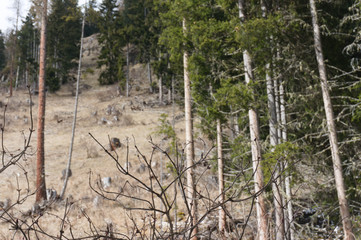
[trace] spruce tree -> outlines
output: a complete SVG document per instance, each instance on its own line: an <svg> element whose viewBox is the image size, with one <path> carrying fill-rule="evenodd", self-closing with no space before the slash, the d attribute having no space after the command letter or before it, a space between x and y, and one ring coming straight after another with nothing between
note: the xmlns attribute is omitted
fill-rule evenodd
<svg viewBox="0 0 361 240"><path fill-rule="evenodd" d="M32 82L36 81L36 75L38 66L37 61L36 53L36 49L39 44L39 40L38 31L35 27L34 23L34 19L33 15L29 13L26 18L19 32L18 44L19 52L19 61L18 63L20 67L20 75L23 76L25 75L25 83L28 84Z"/></svg>
<svg viewBox="0 0 361 240"><path fill-rule="evenodd" d="M80 11L77 5L77 0L52 0L51 5L51 11L49 15L48 38L48 43L47 48L49 61L48 68L49 75L47 76L48 86L51 91L55 91L59 89L60 85L68 81L70 69L75 68L76 64L74 60L78 59L79 55L79 42L81 31Z"/></svg>
<svg viewBox="0 0 361 240"><path fill-rule="evenodd" d="M100 55L98 58L98 68L104 68L101 73L98 80L99 80L100 84L111 84L122 81L124 78L123 69L124 62L122 49L125 45L125 40L124 36L120 32L122 21L121 23L118 8L116 0L104 0L100 6L100 16L98 24L99 29L100 33L98 39L101 46Z"/></svg>
<svg viewBox="0 0 361 240"><path fill-rule="evenodd" d="M96 9L97 5L97 1L95 0L91 0L87 3L89 4L85 6L85 15L86 13L85 20L84 33L84 37L87 37L96 33L99 33L98 20L99 22L99 13Z"/></svg>

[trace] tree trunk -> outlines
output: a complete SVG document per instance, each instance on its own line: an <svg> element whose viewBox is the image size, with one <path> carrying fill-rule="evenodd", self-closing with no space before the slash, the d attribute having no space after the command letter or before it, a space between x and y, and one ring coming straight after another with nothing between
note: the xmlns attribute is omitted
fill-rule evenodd
<svg viewBox="0 0 361 240"><path fill-rule="evenodd" d="M251 108L249 111L250 133L251 141L251 146L253 169L254 173L255 189L255 193L260 195L256 199L257 221L258 229L257 239L262 240L267 238L267 224L267 215L264 200L264 196L262 192L264 187L263 178L263 174L261 168L261 150L259 129L258 116L256 110ZM245 72L245 80L248 85L253 78L252 65L251 59L246 49L243 53L243 57ZM243 3L244 5L244 0L239 0L239 16L242 22L245 18Z"/></svg>
<svg viewBox="0 0 361 240"><path fill-rule="evenodd" d="M236 113L233 118L234 118L234 126L235 138L237 138L239 136L240 132L239 125L238 121L239 121L238 113Z"/></svg>
<svg viewBox="0 0 361 240"><path fill-rule="evenodd" d="M170 86L168 89L168 101L167 99L168 103L170 103L172 102L172 91Z"/></svg>
<svg viewBox="0 0 361 240"><path fill-rule="evenodd" d="M15 88L15 92L17 90L19 78L20 67L18 64L17 69L16 75ZM20 58L19 61L17 62L20 62Z"/></svg>
<svg viewBox="0 0 361 240"><path fill-rule="evenodd" d="M219 232L223 235L224 235L226 228L226 218L225 209L224 211L225 205L223 205L223 204L225 200L224 185L224 170L223 155L223 151L222 144L223 146L222 135L222 130L221 123L220 119L217 119L217 145L218 165L218 171L219 191L219 201L222 205L219 208Z"/></svg>
<svg viewBox="0 0 361 240"><path fill-rule="evenodd" d="M285 195L285 187L286 177L281 176L278 180L279 184L278 186L281 191L279 191L281 200L282 201L280 207L279 212L280 214L282 210L282 215L280 215L282 223L280 223L282 228L283 239L290 239L290 233L289 231L290 227L290 223L288 220L288 215L287 192ZM282 126L281 113L280 90L278 82L279 81L275 78L273 81L274 92L277 123L277 131L278 143L279 145L282 141L282 131L281 124ZM279 173L283 173L286 167L287 163L287 159L285 159L285 160L281 162L280 160L279 165ZM278 50L279 48L277 45L277 59L279 59L279 54Z"/></svg>
<svg viewBox="0 0 361 240"><path fill-rule="evenodd" d="M159 79L158 88L159 86L159 103L162 104L163 102L163 89L162 76L160 76Z"/></svg>
<svg viewBox="0 0 361 240"><path fill-rule="evenodd" d="M259 127L257 112L253 109L249 109L249 114L251 142L252 162L254 177L255 187L254 185L255 190L255 194L259 194L257 195L255 203L256 203L257 219L258 231L256 239L261 240L268 239L268 227L267 214L265 205L263 189L264 185L263 180L263 173L261 167L261 155Z"/></svg>
<svg viewBox="0 0 361 240"><path fill-rule="evenodd" d="M70 173L71 162L73 149L74 140L77 116L77 112L79 95L79 86L81 74L82 57L83 47L84 28L85 22L85 15L84 13L82 24L81 41L79 58L78 71L76 89L75 101L74 112L73 122L72 129L71 141L69 149L68 163L67 164L65 177L63 186L62 190L60 194L60 199L63 199L67 185Z"/></svg>
<svg viewBox="0 0 361 240"><path fill-rule="evenodd" d="M36 203L40 203L42 200L46 200L45 168L44 145L44 137L45 115L45 86L46 52L46 34L47 12L47 0L43 0L43 9L41 21L41 28L40 51L39 79L38 113L37 128L37 172L36 185L37 189L36 196Z"/></svg>
<svg viewBox="0 0 361 240"><path fill-rule="evenodd" d="M29 67L27 62L26 64L25 79L25 86L28 87L29 83Z"/></svg>
<svg viewBox="0 0 361 240"><path fill-rule="evenodd" d="M126 97L129 97L129 44L127 44L126 60L127 67L126 74Z"/></svg>
<svg viewBox="0 0 361 240"><path fill-rule="evenodd" d="M250 107L249 112L250 132L251 142L252 162L254 177L255 187L255 194L258 194L255 200L256 209L257 213L257 229L258 227L257 239L260 240L268 239L268 225L266 209L264 199L263 188L264 186L262 169L261 168L261 150L259 129L258 116L256 110ZM252 64L251 59L247 50L243 51L243 56L245 75L245 80L248 85L253 79ZM244 0L238 0L239 13L239 17L242 23L245 19L244 6Z"/></svg>
<svg viewBox="0 0 361 240"><path fill-rule="evenodd" d="M312 18L313 29L314 37L314 44L315 52L317 60L321 84L323 98L328 130L330 144L332 156L336 187L339 202L340 212L341 217L344 231L344 240L354 240L355 238L352 231L352 227L351 218L347 201L345 191L345 186L342 171L342 166L340 157L339 152L336 128L334 120L334 115L329 90L326 71L322 49L320 32L317 17L317 12L314 0L310 0L310 7Z"/></svg>
<svg viewBox="0 0 361 240"><path fill-rule="evenodd" d="M291 181L291 176L288 169L289 167L288 161L286 160L284 165L285 171L286 169L285 184L286 200L287 212L285 222L287 222L288 223L284 225L287 225L286 232L288 232L289 238L289 240L291 240L295 239L294 236L294 228L293 209L292 202ZM281 129L282 142L287 142L287 130L286 123L287 125L286 116L285 101L284 97L285 93L283 82L279 86L280 109Z"/></svg>
<svg viewBox="0 0 361 240"><path fill-rule="evenodd" d="M150 93L153 93L152 81L151 70L150 64L150 60L148 60L147 65L147 74L149 81L149 89Z"/></svg>
<svg viewBox="0 0 361 240"><path fill-rule="evenodd" d="M13 48L11 62L10 68L10 72L9 77L10 77L9 88L9 97L12 97L13 93L13 81L14 75L13 71L14 65L13 67L14 63L14 59L15 49L15 45Z"/></svg>
<svg viewBox="0 0 361 240"><path fill-rule="evenodd" d="M274 206L275 210L275 240L283 240L285 236L284 223L284 219L282 199L281 192L281 181L279 175L281 171L280 163L276 162L274 174L272 183L273 201ZM266 75L267 93L268 101L269 123L269 128L271 151L273 152L275 147L278 143L277 114L277 104L275 100L275 94L276 90L274 87L274 82L271 77L271 66L268 62L265 67L266 69ZM264 0L261 1L262 17L267 18L267 8L265 4ZM269 36L268 40L272 40L272 36Z"/></svg>
<svg viewBox="0 0 361 240"><path fill-rule="evenodd" d="M259 194L256 200L257 221L258 229L258 235L257 239L261 240L268 239L268 227L267 214L264 199L263 188L264 187L263 174L261 167L261 150L258 117L256 110L251 108L249 111L250 133L252 158L254 176L255 188L255 193ZM244 51L243 54L245 69L245 76L246 82L248 85L253 77L250 57L247 51Z"/></svg>
<svg viewBox="0 0 361 240"><path fill-rule="evenodd" d="M194 181L193 163L194 155L193 129L192 115L191 98L191 89L189 76L188 69L188 54L185 50L183 55L184 73L184 78L185 110L185 123L186 141L186 145L185 149L186 153L186 162L188 170L187 170L188 200L189 208L191 211L191 218L192 224L193 229L190 234L192 240L196 240L198 231L197 226L197 210L196 191ZM185 19L183 19L183 32L185 35L187 30L186 26Z"/></svg>
<svg viewBox="0 0 361 240"><path fill-rule="evenodd" d="M280 164L278 161L275 166L274 177L272 184L273 200L275 211L275 240L284 240L284 220L283 209L282 198L280 190L281 186L281 183L279 175L281 171L280 170ZM269 72L270 68L270 64L266 64L266 77L267 87L268 103L269 119L270 143L271 147L271 151L274 151L274 147L278 144L277 119L276 102L275 104L274 84Z"/></svg>
<svg viewBox="0 0 361 240"><path fill-rule="evenodd" d="M275 147L278 143L277 122L277 114L275 100L275 96L274 92L273 81L271 77L269 72L270 70L270 64L266 64L266 75L267 91L268 103L269 121L270 146Z"/></svg>

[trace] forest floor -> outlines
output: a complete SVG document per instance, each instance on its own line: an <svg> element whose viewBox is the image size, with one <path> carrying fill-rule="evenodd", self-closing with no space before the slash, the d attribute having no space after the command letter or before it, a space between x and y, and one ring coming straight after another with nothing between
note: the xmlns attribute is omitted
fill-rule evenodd
<svg viewBox="0 0 361 240"><path fill-rule="evenodd" d="M171 116L175 116L175 129L180 142L183 143L184 127L184 113L179 106L159 104L157 93L150 93L145 66L140 64L131 65L130 76L132 87L129 98L117 92L117 85L100 86L97 80L100 70L96 68L96 57L98 53L98 47L94 37L85 38L85 45L77 120L71 166L72 174L69 180L65 196L72 205L64 225L65 235L69 236L71 227L75 237L94 234L91 229L89 219L93 222L96 229L106 229L107 224L112 223L115 231L131 235L133 230L132 217L136 218L137 225L146 222L144 215L140 217L133 212L126 211L124 207L139 207L138 202L133 199L125 199L117 202L104 199L91 189L90 184L97 190L102 178L111 177L111 185L105 190L124 193L140 191L126 184L129 179L119 172L114 161L90 135L94 136L105 148L109 150L109 138L118 137L123 145L111 154L119 160L120 165L125 167L128 158L130 169L143 181L148 181L146 172L142 174L140 153L153 161L154 169L160 173L161 167L166 174L167 161L159 151L155 151L150 140L164 149L168 147L168 142L156 134L161 114L168 114L171 123ZM74 96L75 82L70 82L55 93L46 93L45 139L45 171L47 188L56 190L59 195L63 185L62 170L66 168L68 159L74 110ZM30 97L26 89L17 89L11 98L3 90L0 100L3 104L0 110L2 125L5 123L3 138L3 144L6 152L16 154L23 148L24 140L28 137L32 119L36 128L38 99L37 95L32 95L32 117L29 113ZM12 166L2 173L0 180L0 201L10 199L10 203L16 203L19 191L21 196L25 196L28 182L31 192L35 192L36 160L36 131L31 136L30 146L24 158L18 162L26 170L28 179L19 166ZM65 201L53 203L51 208L39 221L44 231L59 236L64 214ZM14 207L11 211L16 216L30 224L33 218L25 217L35 202L35 195L30 195L23 203ZM217 194L217 185L214 181L215 173L202 167L199 172L205 172L203 184L212 196ZM14 231L9 229L9 224L3 222L0 226L0 239L22 239L18 233L14 238ZM196 158L208 152L212 147L209 141L196 141ZM185 210L183 205L179 204L176 212L181 216ZM10 158L8 153L4 159ZM39 239L48 239L44 236Z"/></svg>

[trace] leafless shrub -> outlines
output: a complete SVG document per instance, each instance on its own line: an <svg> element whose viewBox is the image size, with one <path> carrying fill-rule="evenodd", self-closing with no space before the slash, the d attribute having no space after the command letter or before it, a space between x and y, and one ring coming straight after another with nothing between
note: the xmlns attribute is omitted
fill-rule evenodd
<svg viewBox="0 0 361 240"><path fill-rule="evenodd" d="M94 185L92 175L89 175L89 184L92 190L102 197L107 201L115 202L127 211L131 223L128 227L129 231L127 237L132 238L136 236L141 239L146 238L173 239L190 239L191 230L195 227L190 220L190 211L186 192L188 187L186 184L185 173L187 169L182 162L177 156L173 160L169 154L151 141L150 142L153 150L149 157L144 156L135 144L139 162L140 161L142 168L131 169L123 166L118 157L113 155L90 134L93 139L100 145L114 163L124 181L120 191L115 191L105 188L97 181ZM232 181L229 187L225 190L228 197L222 204L218 199L219 195L209 190L207 182L202 180L203 176L211 170L203 163L207 161L210 150L195 162L193 167L197 169L197 176L196 181L199 189L196 195L201 212L198 217L197 225L200 230L197 236L201 239L219 239L225 237L218 230L218 224L217 215L219 207L226 208L226 204L246 202L251 201L251 208L247 214L241 219L234 219L234 213L226 210L228 218L227 231L228 239L252 239L255 229L255 221L250 221L250 217L253 216L253 208L255 199L260 193L250 193L245 197L240 197L239 193L245 190L248 191L252 176L250 176L248 182L237 191L229 191L237 180ZM156 154L161 154L172 167L172 173L165 178L163 173L153 165ZM240 174L234 178L238 179L243 175ZM129 161L126 155L126 163ZM133 216L138 215L137 219Z"/></svg>
<svg viewBox="0 0 361 240"><path fill-rule="evenodd" d="M94 177L92 173L89 174L89 185L97 197L91 196L78 202L73 200L70 196L64 201L54 199L34 206L32 210L19 212L15 207L24 203L36 190L32 189L27 176L27 171L23 163L27 158L27 153L33 129L31 106L30 107L30 129L28 135L24 134L24 145L21 149L14 152L9 152L5 145L4 137L6 105L1 130L2 164L0 168L0 174L4 174L10 166L16 166L19 173L14 176L13 184L18 196L3 203L0 213L0 220L5 223L10 232L13 239L190 239L193 227L199 226L198 238L203 239L251 239L255 230L254 211L255 200L261 192L254 193L250 189L253 178L252 174L246 174L243 170L238 173L228 182L225 191L226 198L225 202L220 202L218 193L208 187L209 183L216 185L215 180L204 177L211 175L208 165L210 151L201 151L202 145L198 143L199 153L192 167L197 169L195 178L197 186L196 196L200 210L196 225L191 221L189 203L185 174L189 168L184 165L182 157L184 151L176 149L177 153L172 155L150 140L151 153L148 157L141 153L136 144L134 146L140 167L129 168L129 145L126 146L125 164L119 158L116 152L111 152L91 135L92 139L83 137L81 140L88 157L95 157L89 151L99 148L103 149L118 170L117 176L98 176ZM94 209L85 207L79 202L86 202L104 211L106 203L113 203L112 207L124 209L126 217L125 226L116 225L111 219L103 218L101 225L95 223L88 212ZM217 213L220 207L226 210L228 222L226 236L218 231ZM239 210L229 205L248 202L251 207L241 214L236 214ZM164 160L171 169L166 178L161 170L167 165L154 164L157 156ZM80 218L89 224L80 232L76 225ZM21 183L20 178L25 179L25 186ZM50 226L46 225L50 220L54 224ZM126 125L132 124L132 117ZM245 179L238 185L240 178ZM103 178L108 178L105 185ZM63 214L58 214L61 209ZM242 195L242 191L248 194Z"/></svg>

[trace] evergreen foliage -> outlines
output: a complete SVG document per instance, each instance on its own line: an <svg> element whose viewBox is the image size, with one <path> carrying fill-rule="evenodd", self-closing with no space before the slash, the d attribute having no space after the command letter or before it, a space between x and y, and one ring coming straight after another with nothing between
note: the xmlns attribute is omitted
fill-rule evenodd
<svg viewBox="0 0 361 240"><path fill-rule="evenodd" d="M55 86L54 87L48 86L55 91L62 83L67 83L69 76L69 71L76 66L76 62L73 60L77 60L79 56L79 47L81 32L81 17L80 10L77 6L77 0L51 0L51 11L48 17L47 45L48 65L55 69L56 81L60 81L60 85L54 82Z"/></svg>
<svg viewBox="0 0 361 240"><path fill-rule="evenodd" d="M120 29L122 28L119 12L116 0L104 0L100 6L100 16L98 24L100 34L98 38L99 42L102 45L100 55L98 59L98 67L102 69L99 79L100 84L112 84L124 80L123 65L124 67L124 60L122 48L125 46L125 36L120 33Z"/></svg>
<svg viewBox="0 0 361 240"><path fill-rule="evenodd" d="M34 16L29 13L24 21L21 29L18 34L19 35L17 45L18 43L18 48L20 53L19 56L19 60L20 71L26 75L28 79L28 84L33 83L37 81L36 77L37 77L38 66L37 53L37 47L39 44L39 32L36 28L34 22Z"/></svg>
<svg viewBox="0 0 361 240"><path fill-rule="evenodd" d="M86 16L85 17L86 20L84 28L84 37L87 37L99 32L98 22L99 20L99 13L96 9L97 5L96 0L90 0L86 6L85 7Z"/></svg>

